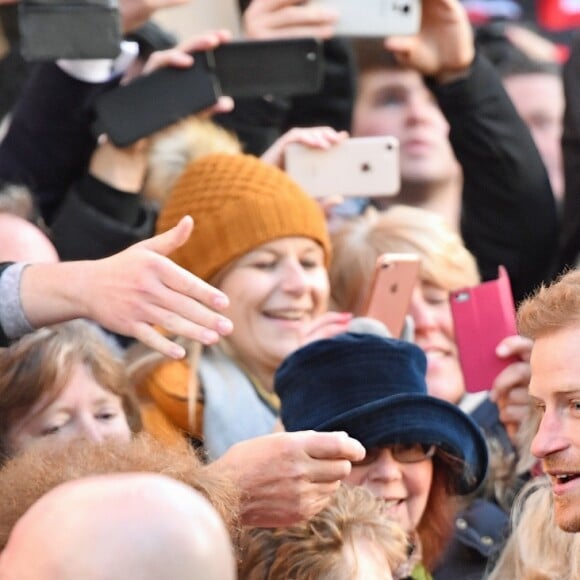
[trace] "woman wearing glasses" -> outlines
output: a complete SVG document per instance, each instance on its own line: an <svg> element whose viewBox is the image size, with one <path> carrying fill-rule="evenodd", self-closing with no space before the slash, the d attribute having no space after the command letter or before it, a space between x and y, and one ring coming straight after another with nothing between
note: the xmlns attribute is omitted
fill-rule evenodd
<svg viewBox="0 0 580 580"><path fill-rule="evenodd" d="M344 431L361 442L367 451L365 460L354 464L344 483L366 487L383 501L387 513L401 524L409 534L410 550L409 559L397 573L398 578L428 579L452 534L457 505L456 496L469 494L477 489L485 477L488 460L486 445L478 426L455 405L428 395L425 378L427 364L425 354L414 344L369 334L345 333L330 339L319 340L300 349L286 359L276 373L275 387L282 404L282 420L287 430Z"/></svg>

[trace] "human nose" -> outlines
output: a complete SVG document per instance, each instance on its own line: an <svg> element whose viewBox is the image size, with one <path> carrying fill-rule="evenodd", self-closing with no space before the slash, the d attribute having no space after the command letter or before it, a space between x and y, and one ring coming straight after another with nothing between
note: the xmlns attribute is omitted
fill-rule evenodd
<svg viewBox="0 0 580 580"><path fill-rule="evenodd" d="M394 459L389 448L383 448L380 452L377 458L371 467L369 474L369 480L374 481L394 481L402 478L401 464Z"/></svg>
<svg viewBox="0 0 580 580"><path fill-rule="evenodd" d="M102 431L96 421L91 417L83 417L80 421L79 432L80 438L96 443L101 443L104 441L105 437Z"/></svg>
<svg viewBox="0 0 580 580"><path fill-rule="evenodd" d="M300 263L296 261L289 261L285 266L282 272L282 281L281 285L284 290L285 291L292 294L302 295L306 290L308 286L307 275L306 271Z"/></svg>
<svg viewBox="0 0 580 580"><path fill-rule="evenodd" d="M555 412L550 412L546 411L543 416L539 424L537 432L532 441L531 448L532 454L539 459L543 459L568 447L569 441L565 431L565 427L560 419Z"/></svg>
<svg viewBox="0 0 580 580"><path fill-rule="evenodd" d="M431 120L431 109L432 105L429 103L428 99L421 95L416 95L409 98L407 102L406 113L406 122L410 125L425 123Z"/></svg>
<svg viewBox="0 0 580 580"><path fill-rule="evenodd" d="M431 307L425 301L419 289L415 289L412 296L409 312L413 320L415 327L415 333L435 328L436 326L436 316Z"/></svg>

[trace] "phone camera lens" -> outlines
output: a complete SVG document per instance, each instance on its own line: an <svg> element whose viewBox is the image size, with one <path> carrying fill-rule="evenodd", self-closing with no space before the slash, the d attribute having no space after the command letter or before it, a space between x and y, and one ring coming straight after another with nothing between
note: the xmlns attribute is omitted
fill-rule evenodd
<svg viewBox="0 0 580 580"><path fill-rule="evenodd" d="M368 163L363 163L361 166L361 171L366 173L371 171L371 165Z"/></svg>

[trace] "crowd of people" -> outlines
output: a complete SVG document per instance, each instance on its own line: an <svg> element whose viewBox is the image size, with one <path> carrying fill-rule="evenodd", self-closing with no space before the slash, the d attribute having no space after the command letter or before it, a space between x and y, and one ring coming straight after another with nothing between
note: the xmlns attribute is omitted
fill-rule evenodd
<svg viewBox="0 0 580 580"><path fill-rule="evenodd" d="M580 42L569 36L569 51L522 25L494 22L476 26L459 0L423 0L420 31L410 37L350 38L334 35L337 11L298 0L240 0L242 32L249 41L311 36L320 40L324 59L321 90L307 95L221 96L212 106L123 148L93 129L98 97L163 68L196 67L190 52L213 49L232 40L229 31L216 30L179 42L150 19L154 12L182 0L120 0L123 42L117 60L63 60L25 64L7 23L18 13L1 13L0 52L3 127L0 148L0 580L206 579L211 580L481 580L580 579L576 532L580 534L580 383L575 349L580 342L579 203L580 127L576 131ZM286 172L285 153L290 145L329 152L358 137L393 136L399 143L401 191L390 197L315 197ZM478 393L469 388L450 302L451 293L497 278L500 267L506 270L517 309L518 333L503 337L491 354L504 368ZM385 254L411 257L420 264L400 336L366 313L378 259Z"/></svg>

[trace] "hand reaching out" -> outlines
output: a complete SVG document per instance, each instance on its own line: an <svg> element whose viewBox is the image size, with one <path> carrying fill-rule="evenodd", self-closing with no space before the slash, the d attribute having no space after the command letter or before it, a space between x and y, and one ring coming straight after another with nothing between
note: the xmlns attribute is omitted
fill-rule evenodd
<svg viewBox="0 0 580 580"><path fill-rule="evenodd" d="M112 331L134 337L169 357L180 358L185 355L184 349L164 336L156 327L161 327L171 333L207 344L218 342L220 336L229 334L232 329L232 322L217 312L227 307L229 301L223 293L174 263L167 256L184 243L190 236L193 226L192 217L185 217L173 228L164 233L134 245L119 253L101 260L31 265L23 272L21 283L21 303L29 322L36 327L80 317L90 318Z"/></svg>

